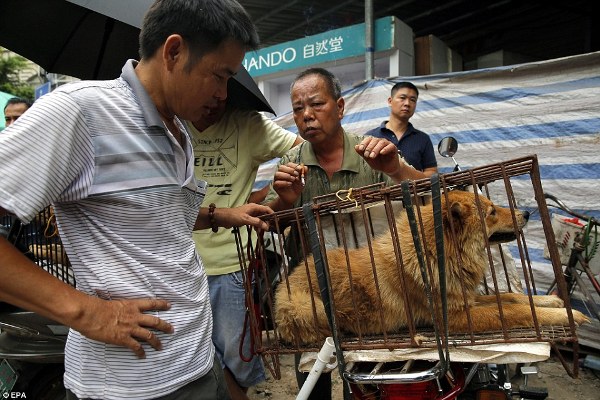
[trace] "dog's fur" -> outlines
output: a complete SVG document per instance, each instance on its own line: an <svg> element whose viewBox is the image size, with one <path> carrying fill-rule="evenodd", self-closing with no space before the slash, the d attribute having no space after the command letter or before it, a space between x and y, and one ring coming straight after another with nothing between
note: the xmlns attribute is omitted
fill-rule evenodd
<svg viewBox="0 0 600 400"><path fill-rule="evenodd" d="M377 292L369 247L344 251L343 247L328 251L327 255L337 326L344 332L367 335L394 332L408 325L408 315L404 300L405 290L416 326L430 326L432 319L406 213L402 212L396 220L405 279L403 284L390 234L382 235L374 239L372 246L380 297ZM483 211L486 233L490 239L497 233L514 233L513 216L510 209L496 206L487 198L463 191L450 191L447 200L442 195L442 206L449 327L450 332L469 332L469 326L463 295L463 285L466 294L473 332L479 332L503 329L495 295L481 296L476 294L476 286L482 282L488 263L488 258L483 235L478 203ZM275 294L275 322L281 338L286 342L317 343L331 334L319 292L312 255L306 265L302 261L289 276L289 292L287 282L281 282ZM500 294L502 305L502 314L508 328L534 326L528 295L513 293ZM568 325L567 311L558 296L532 296L539 325ZM420 210L424 228L423 252L433 265L433 286L439 289L432 206L423 206ZM518 228L522 228L527 221L519 210L514 210ZM574 321L579 324L589 321L582 313L573 310ZM307 268L310 274L311 292L307 278Z"/></svg>

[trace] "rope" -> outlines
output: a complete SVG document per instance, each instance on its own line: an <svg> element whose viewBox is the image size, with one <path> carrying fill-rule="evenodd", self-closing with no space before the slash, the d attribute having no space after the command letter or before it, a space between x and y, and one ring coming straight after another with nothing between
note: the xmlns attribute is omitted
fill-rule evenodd
<svg viewBox="0 0 600 400"><path fill-rule="evenodd" d="M245 362L250 362L255 354L256 356L254 336L253 332L250 333L250 356L244 356L243 349L247 329L250 323L250 312L255 312L255 317L260 325L261 317L261 307L258 287L252 285L253 276L257 277L255 281L258 285L259 280L258 278L262 263L259 255L262 254L262 238L263 232L261 231L256 243L256 250L253 258L251 250L250 239L247 248L247 255L249 262L248 271L246 275L246 282L245 287L253 290L254 301L250 302L248 297L245 298L246 306L246 312L238 350L241 359ZM259 331L261 328L259 324Z"/></svg>
<svg viewBox="0 0 600 400"><path fill-rule="evenodd" d="M52 212L50 216L47 220L46 225L44 231L44 237L48 239L54 237L58 235L58 230L56 226L56 218L54 213Z"/></svg>
<svg viewBox="0 0 600 400"><path fill-rule="evenodd" d="M350 190L338 190L335 194L338 199L342 201L347 201L354 202L356 208L360 207L359 206L357 200L352 197L352 188L348 189ZM341 197L342 192L343 193L347 193L345 197Z"/></svg>

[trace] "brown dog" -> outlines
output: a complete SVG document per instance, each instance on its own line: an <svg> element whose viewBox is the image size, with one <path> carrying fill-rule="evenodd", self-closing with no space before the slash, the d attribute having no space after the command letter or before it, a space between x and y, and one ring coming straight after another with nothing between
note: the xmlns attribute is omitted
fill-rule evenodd
<svg viewBox="0 0 600 400"><path fill-rule="evenodd" d="M407 325L408 317L402 290L407 290L413 319L417 326L431 326L432 320L406 213L402 212L396 221L406 284L402 283L391 235L381 235L373 240L372 248L379 288L379 293L376 287L369 248L362 248L345 251L342 247L328 251L327 258L338 327L345 332L364 335L396 332ZM489 263L475 193L451 190L448 194L448 203L442 195L442 206L449 327L450 332L468 332L469 326L463 296L463 286L466 293L473 331L478 332L502 329L496 296L478 296L475 289L482 280ZM307 262L312 286L312 296L308 286L307 273L303 261L289 276L289 291L284 281L277 287L275 298L275 321L281 338L286 342L316 343L331 334L319 292L312 255ZM533 326L532 312L527 294L505 293L501 295L503 316L508 328ZM483 196L477 196L483 212L487 238L503 233L514 234L515 230L511 210L497 206ZM533 296L539 325L568 325L567 311L558 296ZM439 288L436 257L432 206L425 206L420 209L423 222L425 242L422 246L427 258L433 262L433 286ZM516 209L515 218L519 230L527 221L521 212ZM576 323L581 324L589 321L585 315L574 310L573 315ZM349 276L347 259L350 265L351 280ZM314 308L311 296L315 299Z"/></svg>

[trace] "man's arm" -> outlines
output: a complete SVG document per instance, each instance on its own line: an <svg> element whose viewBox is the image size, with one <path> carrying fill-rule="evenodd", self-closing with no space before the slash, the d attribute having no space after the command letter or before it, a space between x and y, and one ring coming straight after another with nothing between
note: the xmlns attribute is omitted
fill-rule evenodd
<svg viewBox="0 0 600 400"><path fill-rule="evenodd" d="M407 179L416 180L427 177L425 173L417 170L399 157L397 147L387 139L371 137L365 137L355 148L356 152L374 169L382 172L388 175L397 183Z"/></svg>
<svg viewBox="0 0 600 400"><path fill-rule="evenodd" d="M425 168L423 171L424 177L429 177L438 172L438 168L436 167L428 167L430 168Z"/></svg>
<svg viewBox="0 0 600 400"><path fill-rule="evenodd" d="M277 195L277 196L266 204L275 211L286 210L292 208L304 189L304 185L302 181L302 176L307 173L309 167L291 162L284 164L280 164L274 176L272 186Z"/></svg>
<svg viewBox="0 0 600 400"><path fill-rule="evenodd" d="M281 157L283 154L303 141L302 137L282 127L271 119L255 110L238 110L236 114L237 118L245 122L243 129L250 133L250 137L255 137L255 133L260 133L261 138L260 143L256 142L251 151L254 151L254 156L258 158L267 157L264 161L274 158Z"/></svg>
<svg viewBox="0 0 600 400"><path fill-rule="evenodd" d="M257 217L273 213L273 210L267 206L253 203L248 203L241 206L233 208L215 208L212 218L209 214L209 208L205 207L201 208L194 226L194 230L198 230L219 227L230 228L236 226L242 226L249 225L262 230L268 230L268 224Z"/></svg>
<svg viewBox="0 0 600 400"><path fill-rule="evenodd" d="M267 183L262 189L252 192L249 197L247 202L249 203L253 203L260 204L264 201L269 191L269 186Z"/></svg>
<svg viewBox="0 0 600 400"><path fill-rule="evenodd" d="M303 142L305 140L299 135L297 135L295 140L293 144L292 143L292 147L294 147Z"/></svg>
<svg viewBox="0 0 600 400"><path fill-rule="evenodd" d="M144 312L154 310L167 310L171 307L167 301L156 299L118 300L109 301L88 295L59 280L48 273L28 259L4 238L0 236L0 300L37 313L70 327L91 339L130 348L140 358L146 356L141 342L148 342L154 349L161 350L161 344L154 331L173 333L173 327L168 323Z"/></svg>
<svg viewBox="0 0 600 400"><path fill-rule="evenodd" d="M288 167L284 166L283 169L281 163L273 178L273 189L277 192L278 197L268 202L264 203L275 211L279 211L291 208L293 205L296 199L302 191L302 187L295 187L288 196L288 201L282 201L279 196L279 190L284 190L290 185L285 182L293 182L292 173L300 171L300 166L293 163L288 163ZM290 149L304 142L304 139L299 135L297 135L295 140ZM266 191L261 202L264 202L269 193L271 185L265 187ZM293 193L294 189L298 193ZM282 158L285 155L281 155Z"/></svg>
<svg viewBox="0 0 600 400"><path fill-rule="evenodd" d="M250 203L258 203L256 204L264 203L266 198L269 193L270 189L270 185L268 183L266 186L259 190L251 193L247 202ZM300 135L296 135L294 142L292 144L286 151L298 145L304 141ZM286 152L278 154L277 157L282 157ZM280 127L281 131L288 132L281 128Z"/></svg>

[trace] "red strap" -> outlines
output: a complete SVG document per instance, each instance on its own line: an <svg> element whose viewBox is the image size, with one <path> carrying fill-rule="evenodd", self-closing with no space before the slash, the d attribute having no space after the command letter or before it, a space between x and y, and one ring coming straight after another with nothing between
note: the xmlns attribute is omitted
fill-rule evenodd
<svg viewBox="0 0 600 400"><path fill-rule="evenodd" d="M262 320L260 309L260 302L254 302L254 304L248 304L250 296L254 293L248 294L247 292L245 298L246 312L239 347L239 354L241 359L245 362L250 362L255 354L256 356L254 334L250 333L250 355L246 357L243 353L243 347L246 333L249 322L249 316L250 310L252 307L256 319L260 324ZM251 246L247 246L247 257L250 261L248 271L246 274L246 284L244 285L246 289L251 288L250 290L257 289L252 286L253 275L258 277L261 266L262 233L260 231L256 246L256 250L253 255L251 251Z"/></svg>

